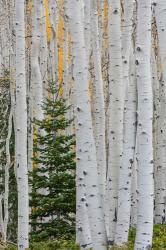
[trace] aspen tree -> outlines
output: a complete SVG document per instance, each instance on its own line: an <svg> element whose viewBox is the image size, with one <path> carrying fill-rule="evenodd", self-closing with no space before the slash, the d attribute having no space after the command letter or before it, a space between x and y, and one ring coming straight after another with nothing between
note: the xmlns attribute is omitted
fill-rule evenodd
<svg viewBox="0 0 166 250"><path fill-rule="evenodd" d="M28 185L27 162L27 110L26 95L25 60L25 19L24 21L25 15L25 4L24 0L16 0L16 154L17 176L18 200L18 250L24 250L28 248L28 244L29 216L28 191Z"/></svg>
<svg viewBox="0 0 166 250"><path fill-rule="evenodd" d="M137 134L136 137L136 143L135 154L134 161L132 169L131 184L131 212L129 213L131 213L130 217L131 215L131 219L130 226L133 228L135 228L137 224L137 205L138 201L137 196L138 196L137 192L138 194L137 177L137 171L138 173L137 168Z"/></svg>
<svg viewBox="0 0 166 250"><path fill-rule="evenodd" d="M153 226L153 161L152 131L153 107L152 87L151 76L151 66L150 62L151 54L151 18L152 14L151 7L151 0L143 1L145 0L141 0L138 2L137 21L137 27L136 50L136 61L138 97L138 198L137 229L136 235L135 246L135 250L142 249L150 249L152 244Z"/></svg>
<svg viewBox="0 0 166 250"><path fill-rule="evenodd" d="M85 185L86 197L86 203L92 239L92 243L93 249L98 250L106 250L106 235L104 219L104 214L102 208L102 203L101 196L99 191L96 153L95 142L93 134L92 125L92 121L90 105L88 94L89 89L88 78L88 67L86 51L85 45L84 26L82 20L84 8L83 7L83 0L75 1L69 1L71 14L70 16L71 26L71 32L73 44L73 56L75 83L75 96L76 118L76 142L77 164L77 181L80 180L76 185ZM80 200L79 204L84 201L85 197L76 197ZM79 211L80 207L77 207L78 212Z"/></svg>
<svg viewBox="0 0 166 250"><path fill-rule="evenodd" d="M41 120L43 119L43 112L42 108L43 96L43 91L42 76L39 61L40 49L41 35L40 28L42 25L41 21L42 17L42 2L37 0L34 0L33 19L32 34L31 63L31 72L32 70L31 77L31 84L33 99L32 101L33 105L33 115L36 119Z"/></svg>
<svg viewBox="0 0 166 250"><path fill-rule="evenodd" d="M104 0L100 0L98 3L98 15L99 31L99 39L100 49L102 53L103 38L104 30L104 2L105 2Z"/></svg>
<svg viewBox="0 0 166 250"><path fill-rule="evenodd" d="M51 71L50 75L52 80L55 81L57 80L58 62L58 57L57 38L57 26L58 20L57 2L53 0L49 0L48 2L49 6L49 16L51 32L51 37L49 49L49 54Z"/></svg>
<svg viewBox="0 0 166 250"><path fill-rule="evenodd" d="M106 140L105 135L105 116L104 95L104 90L102 74L101 63L101 57L99 39L99 33L97 7L97 2L98 1L94 0L92 1L91 12L91 19L92 25L91 23L92 29L91 33L92 35L92 49L93 53L94 71L94 81L93 85L94 91L94 105L93 109L94 109L93 113L95 125L94 123L94 135L96 143L96 151L98 167L99 181L99 186L103 201L104 202L105 193L106 185L106 148L105 144Z"/></svg>
<svg viewBox="0 0 166 250"><path fill-rule="evenodd" d="M151 62L152 76L153 89L154 101L154 120L153 124L154 130L153 128L154 134L153 142L154 152L154 186L155 196L154 194L155 204L155 211L154 209L155 215L155 223L159 224L164 223L165 219L165 203L164 199L165 195L165 161L164 163L165 155L165 145L162 131L164 123L164 119L163 115L165 111L164 109L165 105L165 101L162 81L159 82L158 75L157 62L158 64L154 49L153 47L152 50Z"/></svg>
<svg viewBox="0 0 166 250"><path fill-rule="evenodd" d="M68 58L70 58L69 51L69 39L70 37L68 24L66 16L64 15L64 23L65 21L64 30L64 46L63 50L64 56L64 61L63 84L63 96L65 100L67 106L70 106L70 109L68 109L65 115L66 119L72 119L71 114L72 110L71 93L71 81L70 76L71 78L70 65L70 61L72 61ZM65 131L66 135L68 135L72 134L72 129L73 123L71 123L70 126L67 127ZM66 10L64 5L64 14L66 13Z"/></svg>
<svg viewBox="0 0 166 250"><path fill-rule="evenodd" d="M158 44L159 55L161 62L161 71L160 90L159 89L160 106L158 116L159 116L158 133L157 135L158 145L157 149L158 153L157 166L155 178L156 179L155 196L155 222L160 224L165 222L165 212L166 206L165 202L166 196L166 185L165 181L166 171L166 150L165 152L166 146L166 101L165 103L166 95L166 59L165 61L166 53L166 45L165 47L166 39L166 2L162 0L160 1L156 0L154 8L155 12L155 17L157 26Z"/></svg>
<svg viewBox="0 0 166 250"><path fill-rule="evenodd" d="M118 207L117 220L116 234L115 239L115 244L120 246L127 243L130 223L131 198L131 179L134 160L136 141L136 110L137 106L136 89L135 70L134 59L134 55L131 51L130 62L130 73L134 75L130 77L130 82L127 88L127 96L125 104L124 121L124 142L123 149L122 166L120 170L119 183Z"/></svg>
<svg viewBox="0 0 166 250"><path fill-rule="evenodd" d="M42 79L43 96L46 98L47 96L47 88L48 88L47 84L48 80L47 71L47 62L48 56L47 39L46 21L46 7L43 2L45 1L41 1L41 21L40 38L41 36L40 43L40 68ZM39 26L36 28L39 29ZM39 6L39 2L38 0L38 4Z"/></svg>
<svg viewBox="0 0 166 250"><path fill-rule="evenodd" d="M9 218L9 169L11 164L10 147L10 141L12 130L12 110L11 108L8 120L8 132L6 140L6 156L7 160L5 168L5 185L4 202L4 240L6 243L7 237L7 230Z"/></svg>
<svg viewBox="0 0 166 250"><path fill-rule="evenodd" d="M82 164L78 166L79 162L79 160L77 165L76 172L76 183L77 187L76 196L76 240L79 245L80 245L81 249L87 249L91 247L92 246L92 242L88 214L87 200L86 195L86 189L84 181L84 174L82 173L87 173L83 171L83 164ZM72 36L73 29L72 27L73 23L72 21L71 23L72 14L71 9L71 5L70 1L66 0L65 1L65 14L67 17L69 31ZM75 105L76 98L75 87L73 87L73 104ZM72 45L72 65L74 62L74 49ZM72 72L73 78L77 77L76 76L76 72ZM87 53L89 52L88 48L86 49Z"/></svg>
<svg viewBox="0 0 166 250"><path fill-rule="evenodd" d="M123 122L124 100L124 88L122 78L122 69L121 36L121 9L120 0L113 0L109 2L109 38L109 112L109 133L108 137L109 143L108 169L107 178L107 188L109 200L109 215L107 215L109 218L109 232L108 239L111 245L113 244L115 235L117 216L118 194L118 184L119 170L121 166L122 162L123 138ZM106 220L108 219L106 216Z"/></svg>
<svg viewBox="0 0 166 250"><path fill-rule="evenodd" d="M131 82L130 72L131 60L133 64L133 59L134 55L132 51L132 38L133 10L134 4L133 0L125 0L124 3L124 15L122 25L122 49L123 71L123 81L125 96L126 94L125 101L124 124L124 137L123 150L122 165L119 170L119 181L118 202L117 225L116 229L115 244L120 245L127 242L128 238L128 234L130 217L130 203L131 181L131 170L134 160L135 137L136 135L136 87L135 81Z"/></svg>
<svg viewBox="0 0 166 250"><path fill-rule="evenodd" d="M84 29L85 39L86 51L88 63L89 63L91 50L91 33L90 35L91 29L91 1L87 0L85 0L83 1L84 5L84 17L83 15Z"/></svg>

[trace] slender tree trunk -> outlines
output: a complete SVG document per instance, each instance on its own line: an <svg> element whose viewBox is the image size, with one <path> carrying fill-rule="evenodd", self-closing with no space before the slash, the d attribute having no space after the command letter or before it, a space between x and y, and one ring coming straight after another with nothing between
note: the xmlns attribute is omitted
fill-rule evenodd
<svg viewBox="0 0 166 250"><path fill-rule="evenodd" d="M155 16L157 27L159 56L161 61L161 71L162 69L161 75L159 95L160 101L160 107L158 111L159 121L158 123L157 136L158 143L157 148L157 164L155 174L156 183L155 190L155 222L160 224L165 223L166 217L165 219L166 207L166 153L165 149L166 147L166 59L165 61L166 55L166 45L165 47L166 39L166 2L163 0L159 1L157 0L156 3L154 10L155 8Z"/></svg>
<svg viewBox="0 0 166 250"><path fill-rule="evenodd" d="M127 88L127 98L125 103L124 124L124 143L123 147L122 168L120 169L119 184L118 207L116 232L115 243L119 246L123 245L123 244L127 243L130 223L131 198L131 181L132 171L134 163L134 159L136 142L136 113L137 103L136 88L135 71L134 56L131 51L131 58L130 63L131 73L135 76L130 78L130 82Z"/></svg>
<svg viewBox="0 0 166 250"><path fill-rule="evenodd" d="M96 142L96 149L98 168L99 180L99 184L100 192L102 196L103 204L104 204L105 195L106 183L106 149L105 142L106 144L105 131L105 116L104 95L104 89L102 76L101 61L100 48L99 39L99 35L97 7L97 1L93 0L92 11L92 25L92 32L91 30L92 36L92 47L93 53L94 71L95 77L93 86L94 90L94 97L93 95L94 101L94 109L93 113L95 125L94 123L94 135Z"/></svg>
<svg viewBox="0 0 166 250"><path fill-rule="evenodd" d="M24 0L17 0L16 3L16 153L17 175L18 201L18 250L24 250L29 247L28 241L29 219L28 189L28 184L27 161L27 110L26 95L25 60L25 33L24 10L25 6L24 4Z"/></svg>
<svg viewBox="0 0 166 250"><path fill-rule="evenodd" d="M39 120L43 120L42 102L43 104L43 91L42 76L40 67L39 62L39 58L40 52L39 54L40 48L41 36L41 32L42 20L41 22L42 16L42 2L39 3L38 0L34 0L34 6L32 32L32 37L31 66L31 84L33 99L32 101L33 105L33 117Z"/></svg>
<svg viewBox="0 0 166 250"><path fill-rule="evenodd" d="M40 47L40 67L42 78L43 97L47 97L48 84L48 80L47 71L48 70L47 63L48 55L47 38L46 21L46 8L43 2L45 1L42 1L41 4L41 27L40 34L41 32ZM39 29L39 27L36 28ZM38 4L39 6L39 1Z"/></svg>
<svg viewBox="0 0 166 250"><path fill-rule="evenodd" d="M110 41L109 46L109 65L110 63L109 72L109 127L109 152L108 165L107 182L107 186L109 201L109 230L108 240L110 245L112 245L114 241L116 227L117 217L118 195L118 182L119 170L121 166L122 162L123 140L123 123L124 101L124 88L122 78L122 69L121 36L121 11L120 0L113 0L109 2L110 15L109 26L109 37ZM107 214L106 219L107 221Z"/></svg>
<svg viewBox="0 0 166 250"><path fill-rule="evenodd" d="M143 1L145 0L141 0L138 2L137 25L137 32L136 49L137 53L136 57L137 73L138 101L138 204L137 225L137 229L135 245L135 250L144 249L150 249L152 244L153 226L153 161L152 131L153 109L152 85L151 78L151 66L150 62L151 54L151 17L152 13L151 8L151 0Z"/></svg>
<svg viewBox="0 0 166 250"><path fill-rule="evenodd" d="M57 39L57 19L58 15L57 6L57 2L53 0L50 0L48 1L49 5L49 17L51 28L51 33L50 48L49 52L50 66L51 80L55 82L57 81L58 63L58 56Z"/></svg>
<svg viewBox="0 0 166 250"><path fill-rule="evenodd" d="M7 237L7 230L9 218L9 169L11 164L10 149L10 141L12 130L12 110L11 108L8 120L8 132L6 140L6 158L7 160L5 168L5 185L4 202L4 240L6 243Z"/></svg>
<svg viewBox="0 0 166 250"><path fill-rule="evenodd" d="M77 187L76 196L76 240L79 245L80 245L81 249L88 249L92 246L92 242L90 228L89 220L88 215L87 198L85 183L83 171L83 162L80 166L79 161L79 157L78 155L78 160L76 176L76 183ZM66 14L68 19L69 17L69 30L72 37L73 33L73 28L72 26L74 21L75 20L71 21L72 15L71 9L72 7L71 3L69 0L65 0L65 16ZM73 104L75 107L76 97L75 88L77 88L74 85L73 90ZM74 53L76 54L74 46L72 46L72 64L74 64ZM74 70L73 75L73 79L74 81L76 77L76 73Z"/></svg>
<svg viewBox="0 0 166 250"><path fill-rule="evenodd" d="M92 121L90 105L88 94L89 90L88 75L88 67L86 50L85 46L84 25L82 21L83 13L84 9L82 0L75 0L70 2L71 20L71 31L73 43L73 55L75 83L75 92L76 122L76 138L77 150L76 148L77 156L77 180L82 179L82 185L85 185L86 197L87 198L86 203L88 214L91 232L93 249L98 250L106 250L106 234L104 220L104 214L102 208L102 203L101 196L99 190L99 185L97 167L97 163L95 142L93 134L92 125ZM84 197L77 197L79 200L77 208L78 212L80 208L79 204L84 201ZM79 188L80 181L77 184L77 192L80 192Z"/></svg>

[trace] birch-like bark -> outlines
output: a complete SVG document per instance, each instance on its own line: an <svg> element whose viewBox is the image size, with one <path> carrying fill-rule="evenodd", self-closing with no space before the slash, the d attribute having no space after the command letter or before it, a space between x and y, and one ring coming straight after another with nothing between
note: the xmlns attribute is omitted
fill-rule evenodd
<svg viewBox="0 0 166 250"><path fill-rule="evenodd" d="M40 44L40 68L42 77L43 93L44 98L48 97L47 96L48 84L47 67L48 52L47 43L47 39L46 22L46 12L45 7L43 1L41 1L41 24L40 37L41 35ZM38 4L39 6L39 2L38 0ZM38 28L39 30L39 27Z"/></svg>
<svg viewBox="0 0 166 250"><path fill-rule="evenodd" d="M131 187L131 221L130 225L132 228L136 228L137 222L137 207L138 201L137 196L138 198L138 191L137 193L138 188L137 181L137 176L138 170L137 172L138 167L137 160L137 135L136 137L136 144L135 153L134 162L132 170L132 174Z"/></svg>
<svg viewBox="0 0 166 250"><path fill-rule="evenodd" d="M31 50L32 48L31 55L31 72L32 70L31 77L31 83L33 99L33 117L39 120L42 120L43 118L42 104L43 100L43 91L42 76L39 62L39 58L40 52L39 54L41 38L40 28L42 24L41 20L42 18L42 2L39 3L38 0L34 0L34 7L32 31L32 45Z"/></svg>
<svg viewBox="0 0 166 250"><path fill-rule="evenodd" d="M103 39L104 31L104 3L105 5L104 1L105 2L104 0L100 0L98 3L98 16L99 32L99 38L100 52L102 52Z"/></svg>
<svg viewBox="0 0 166 250"><path fill-rule="evenodd" d="M125 101L124 124L124 135L123 152L122 165L119 170L119 181L118 202L117 225L115 239L115 243L120 246L124 244L128 241L128 236L130 217L131 193L131 176L132 168L134 161L136 129L136 84L135 79L130 77L130 70L135 77L135 71L133 67L134 58L133 49L131 48L132 44L133 17L134 1L132 0L125 0L123 4L124 4L124 14L122 26L122 49L123 71L123 77L124 91L126 95Z"/></svg>
<svg viewBox="0 0 166 250"><path fill-rule="evenodd" d="M153 192L154 194L153 185L153 157L152 134L153 106L152 86L151 77L151 66L150 62L151 54L151 18L152 14L151 7L151 0L143 1L145 0L141 0L138 2L137 23L136 55L137 75L138 101L138 205L137 224L137 228L135 244L135 250L144 249L150 249L152 244L153 226Z"/></svg>
<svg viewBox="0 0 166 250"><path fill-rule="evenodd" d="M55 82L58 78L57 79L58 65L58 56L57 39L57 29L58 17L57 6L57 2L53 0L50 0L48 1L49 5L49 17L51 28L51 33L50 48L49 52L50 64L51 70L50 68L51 74L51 80Z"/></svg>
<svg viewBox="0 0 166 250"><path fill-rule="evenodd" d="M85 185L86 197L86 204L91 232L93 249L98 250L106 250L106 234L104 220L104 214L102 208L102 203L101 196L99 191L96 152L95 142L93 134L92 125L92 121L90 104L88 94L89 89L88 74L88 67L86 50L85 46L84 25L82 21L83 14L84 8L80 8L84 5L82 0L74 0L67 3L70 5L71 16L70 14L71 22L71 31L73 43L73 55L75 83L75 96L76 118L76 141L77 163L77 192L80 192L81 185ZM84 206L84 201L85 197L76 197L80 200L76 202L79 206L76 207L78 212L82 201ZM80 220L76 225L83 223ZM85 218L80 218L82 220Z"/></svg>
<svg viewBox="0 0 166 250"><path fill-rule="evenodd" d="M93 0L91 10L92 32L91 30L92 38L92 49L93 53L94 71L94 82L93 86L94 90L94 97L93 95L94 101L93 113L94 119L94 135L96 143L96 150L98 169L99 180L99 184L100 192L102 197L103 203L104 204L106 185L106 149L105 142L106 144L105 131L105 116L104 95L104 89L102 76L101 61L100 49L99 38L98 17L97 8L97 1Z"/></svg>
<svg viewBox="0 0 166 250"><path fill-rule="evenodd" d="M89 63L91 48L91 33L90 35L91 29L91 24L90 26L91 22L91 1L87 0L82 1L84 2L84 19L83 17L84 27L85 41L86 51L88 63Z"/></svg>
<svg viewBox="0 0 166 250"><path fill-rule="evenodd" d="M119 0L113 0L109 2L109 8L110 12L109 23L109 76L109 111L109 150L108 163L107 184L107 188L109 200L109 215L106 215L106 220L108 219L107 216L109 217L109 234L108 236L109 244L112 245L114 241L116 226L117 217L118 195L118 184L119 170L121 166L122 162L123 140L123 122L124 100L124 88L122 78L122 64L121 41L121 6Z"/></svg>
<svg viewBox="0 0 166 250"><path fill-rule="evenodd" d="M166 218L165 219L166 199L166 182L165 184L166 176L166 150L165 152L166 146L166 100L165 102L166 96L166 49L165 45L166 41L166 2L162 0L160 1L157 0L156 3L154 10L155 10L155 16L157 27L158 41L159 51L159 55L161 62L161 67L162 73L161 71L162 76L160 82L159 96L160 100L160 104L159 113L158 112L159 119L157 133L157 138L158 142L157 149L157 160L156 165L157 163L155 174L156 183L155 188L155 223L161 224L165 222Z"/></svg>
<svg viewBox="0 0 166 250"><path fill-rule="evenodd" d="M24 0L16 0L16 153L17 175L18 201L18 250L25 250L29 245L28 240L29 220L28 187L27 159L27 112L26 93L25 60L25 20L24 22L25 14L25 4Z"/></svg>
<svg viewBox="0 0 166 250"><path fill-rule="evenodd" d="M4 201L4 239L5 243L7 239L7 230L9 218L9 169L11 164L10 149L10 141L12 130L12 119L13 113L12 115L12 110L11 108L8 120L8 132L6 140L6 158L5 175L5 184Z"/></svg>
<svg viewBox="0 0 166 250"><path fill-rule="evenodd" d="M81 168L83 168L83 165L81 165L77 167L76 176L76 183L77 187L76 198L76 240L78 244L79 244L81 249L88 249L92 247L92 243L88 213L88 208L86 204L87 204L86 190L84 181L84 177L83 170L81 172ZM72 28L73 22L71 22L72 15L71 8L72 8L71 4L69 0L65 0L65 14L67 18L69 25L69 29L71 36L73 31ZM73 99L71 104L75 105L76 94L75 91L75 87L73 87L72 94ZM72 46L72 68L74 68L74 46ZM76 72L72 72L73 77L73 81L76 76Z"/></svg>
<svg viewBox="0 0 166 250"><path fill-rule="evenodd" d="M130 77L130 82L126 89L127 97L125 102L124 125L124 140L123 149L122 166L120 169L119 183L118 204L117 223L115 241L115 245L121 246L127 243L130 223L131 199L131 179L134 160L136 141L136 116L137 100L135 72L134 54L131 51L130 64L130 73L128 72L128 82Z"/></svg>
<svg viewBox="0 0 166 250"><path fill-rule="evenodd" d="M154 113L153 132L154 136L153 136L154 158L154 187L155 195L154 193L155 205L155 211L154 209L155 215L155 223L160 224L164 223L165 219L165 203L164 199L165 195L165 165L164 161L165 157L165 145L162 130L163 132L164 119L163 115L165 111L164 109L165 105L165 101L163 89L163 84L162 79L159 83L158 75L157 62L157 58L155 55L154 49L152 49L151 63L152 73L153 92L154 100Z"/></svg>

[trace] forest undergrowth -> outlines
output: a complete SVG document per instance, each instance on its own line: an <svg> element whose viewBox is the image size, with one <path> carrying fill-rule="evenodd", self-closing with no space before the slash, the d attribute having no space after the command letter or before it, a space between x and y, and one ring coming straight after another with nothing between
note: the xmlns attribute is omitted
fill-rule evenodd
<svg viewBox="0 0 166 250"><path fill-rule="evenodd" d="M31 244L29 249L26 250L78 250L80 249L78 245L76 244L75 243L75 238L73 235L73 239L69 240L64 240L64 239L48 241L44 242L36 243ZM152 250L166 250L166 225L155 225L154 228L154 233ZM107 250L132 250L134 249L135 231L136 233L135 229L131 229L129 234L129 238L128 245L125 246L127 247L117 247L115 246ZM11 244L10 244L7 246L5 246L2 242L0 245L0 250L17 250L16 246Z"/></svg>

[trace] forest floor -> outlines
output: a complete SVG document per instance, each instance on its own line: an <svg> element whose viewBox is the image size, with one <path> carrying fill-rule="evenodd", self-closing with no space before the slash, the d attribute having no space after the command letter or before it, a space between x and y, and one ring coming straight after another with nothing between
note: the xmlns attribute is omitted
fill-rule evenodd
<svg viewBox="0 0 166 250"><path fill-rule="evenodd" d="M162 224L164 225L155 225L154 228L153 239L153 243L152 250L166 250L166 224ZM110 249L112 250L133 250L134 248L134 243L136 231L135 229L131 229L129 235L129 241L127 246L122 248L120 248L114 247Z"/></svg>
<svg viewBox="0 0 166 250"><path fill-rule="evenodd" d="M31 248L28 249L30 250L79 250L79 246L75 245L75 243L74 239L68 241L63 239L58 241L56 240L55 240L47 242L36 243L32 244ZM154 230L153 245L152 250L166 250L166 224L164 225L156 225L154 226ZM132 250L134 249L135 229L131 229L130 232L129 237L129 241L127 246L122 248L112 247L111 250ZM2 243L2 245L0 242L0 250L17 250L17 249L14 245L10 245L6 246Z"/></svg>

